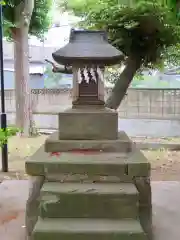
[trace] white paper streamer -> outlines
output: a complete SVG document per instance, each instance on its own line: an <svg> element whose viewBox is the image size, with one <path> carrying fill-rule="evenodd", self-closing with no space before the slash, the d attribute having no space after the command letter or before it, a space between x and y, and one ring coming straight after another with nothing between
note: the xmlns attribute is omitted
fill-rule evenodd
<svg viewBox="0 0 180 240"><path fill-rule="evenodd" d="M78 73L78 83L80 84L82 80L81 77L81 69L79 68L77 69Z"/></svg>
<svg viewBox="0 0 180 240"><path fill-rule="evenodd" d="M97 66L97 71L99 78L100 81L103 81L104 79L101 69L98 67Z"/></svg>
<svg viewBox="0 0 180 240"><path fill-rule="evenodd" d="M93 70L94 78L97 83L99 77L97 71L97 70L94 66Z"/></svg>
<svg viewBox="0 0 180 240"><path fill-rule="evenodd" d="M81 72L82 70L86 81L87 81L88 84L89 82L90 78L89 76L89 72L92 76L92 79L96 81L97 82L98 79L100 79L98 80L103 81L104 79L103 73L102 72L100 68L99 67L95 68L97 67L93 68L93 67L90 68L86 66L87 67L81 68L83 69L78 68L77 70L78 74L78 83L81 83L82 79L82 74ZM97 72L98 77L99 78L97 79L96 74Z"/></svg>
<svg viewBox="0 0 180 240"><path fill-rule="evenodd" d="M97 81L93 67L92 69L91 67L90 72L92 76L92 79L95 80L96 83Z"/></svg>
<svg viewBox="0 0 180 240"><path fill-rule="evenodd" d="M89 83L88 70L86 66L84 69L84 75L87 82L88 83Z"/></svg>

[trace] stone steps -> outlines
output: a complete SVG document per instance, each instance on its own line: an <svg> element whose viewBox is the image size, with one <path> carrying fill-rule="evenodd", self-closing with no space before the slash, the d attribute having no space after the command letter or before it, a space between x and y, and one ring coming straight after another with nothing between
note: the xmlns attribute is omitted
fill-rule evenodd
<svg viewBox="0 0 180 240"><path fill-rule="evenodd" d="M94 183L90 184L86 183L67 183L49 182L45 182L41 190L40 197L41 201L40 208L40 216L44 218L105 218L118 219L125 218L138 219L138 202L139 194L136 188L133 184L129 183Z"/></svg>
<svg viewBox="0 0 180 240"><path fill-rule="evenodd" d="M29 208L29 220L30 212L36 211L33 217L33 225L29 227L29 232L31 236L30 240L47 240L51 239L56 240L62 239L69 240L73 240L76 238L79 240L90 240L94 238L98 240L147 240L148 238L145 233L149 234L147 229L151 224L151 222L147 224L144 220L144 209L150 209L149 197L151 197L149 183L144 181L150 176L150 165L144 156L137 148L130 152L110 151L97 151L97 147L95 151L79 151L78 148L72 151L58 152L53 153L44 151L44 145L31 158L26 161L26 173L32 176L43 176L44 178L42 186L35 196L36 187L32 190L33 200ZM69 141L64 140L64 144L68 144ZM145 214L149 220L150 215ZM77 148L79 143L75 142ZM86 143L91 144L88 140ZM104 144L110 149L108 145Z"/></svg>
<svg viewBox="0 0 180 240"><path fill-rule="evenodd" d="M70 240L125 240L147 240L147 237L142 228L140 224L137 220L130 220L94 219L82 219L76 218L70 219L72 218L64 219L52 219L39 219L37 223L33 232L33 240L51 240L49 239L57 240L61 239Z"/></svg>

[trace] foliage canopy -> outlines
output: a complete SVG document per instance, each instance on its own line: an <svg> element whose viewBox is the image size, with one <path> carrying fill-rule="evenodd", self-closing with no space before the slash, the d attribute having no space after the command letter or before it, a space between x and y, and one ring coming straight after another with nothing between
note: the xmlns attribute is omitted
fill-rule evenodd
<svg viewBox="0 0 180 240"><path fill-rule="evenodd" d="M30 34L34 35L39 37L43 35L43 33L47 31L49 27L50 22L50 18L48 14L52 4L52 0L34 0L34 7L31 19L29 31ZM11 37L11 29L16 27L16 21L15 23L18 6L23 0L8 0L10 1L6 1L6 3L3 8L4 23L5 31L6 35L7 35Z"/></svg>
<svg viewBox="0 0 180 240"><path fill-rule="evenodd" d="M139 0L72 0L74 1L69 0L63 3L63 7L67 10L73 11L75 15L80 16L82 20L81 25L86 28L97 29L105 29L108 33L110 42L127 56L135 56L141 59L141 66L146 67L158 67L162 66L162 63L176 65L180 65L180 54L176 54L180 52L180 29L178 16L178 12L176 6L175 1L171 0L167 1L161 0L145 0L147 1Z"/></svg>

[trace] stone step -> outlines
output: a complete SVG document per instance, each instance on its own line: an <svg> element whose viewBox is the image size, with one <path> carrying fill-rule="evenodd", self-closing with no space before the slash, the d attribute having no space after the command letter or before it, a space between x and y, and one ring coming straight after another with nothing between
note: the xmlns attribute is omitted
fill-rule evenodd
<svg viewBox="0 0 180 240"><path fill-rule="evenodd" d="M130 218L134 219L138 218L138 199L139 195L137 189L133 184L129 183L112 183L106 184L96 183L92 184L80 183L68 183L48 182L43 185L41 192L41 200L40 213L41 217L58 218L112 218Z"/></svg>
<svg viewBox="0 0 180 240"><path fill-rule="evenodd" d="M64 183L62 182L85 183L131 183L133 182L132 177L131 177L127 175L123 174L118 177L116 176L98 175L93 176L85 174L72 174L74 173L63 174L55 173L57 174L52 173L50 174L46 174L46 181L49 182L59 182Z"/></svg>
<svg viewBox="0 0 180 240"><path fill-rule="evenodd" d="M134 147L134 143L128 137L125 132L119 132L118 134L118 138L115 140L109 140L105 139L97 140L70 140L60 140L59 137L59 132L54 132L56 133L51 134L49 138L46 139L44 147L46 152L56 152L60 151L63 152L67 152L76 149L86 149L101 150L105 152L131 152L133 147Z"/></svg>
<svg viewBox="0 0 180 240"><path fill-rule="evenodd" d="M139 150L135 150L129 153L117 152L98 152L88 154L75 152L67 152L57 153L53 154L44 152L44 146L42 146L35 154L26 161L26 170L27 174L32 175L38 176L42 175L61 174L79 174L93 176L114 176L119 177L127 175L131 178L134 176L149 176L150 172L150 165L147 160L144 156Z"/></svg>
<svg viewBox="0 0 180 240"><path fill-rule="evenodd" d="M62 239L69 240L125 240L147 240L147 236L143 231L140 224L137 220L118 220L96 219L80 219L76 218L72 219L39 219L37 223L33 232L33 240L47 240L51 239L56 240Z"/></svg>

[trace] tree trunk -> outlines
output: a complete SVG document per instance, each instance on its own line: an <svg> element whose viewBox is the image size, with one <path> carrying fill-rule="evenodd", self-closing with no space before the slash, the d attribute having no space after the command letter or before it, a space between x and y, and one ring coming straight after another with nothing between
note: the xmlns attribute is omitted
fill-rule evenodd
<svg viewBox="0 0 180 240"><path fill-rule="evenodd" d="M33 1L25 1L18 6L16 14L16 23L17 27L12 29L12 34L14 41L14 55L15 65L14 63L15 69L15 88L16 110L16 126L22 129L24 136L28 136L32 133L30 133L32 121L31 97L31 93L29 85L29 56L28 35L29 25L32 13L33 7Z"/></svg>
<svg viewBox="0 0 180 240"><path fill-rule="evenodd" d="M30 111L31 107L30 106L31 100L29 84L29 72L28 51L28 42L27 33L28 29L21 28L17 28L12 32L14 32L13 37L14 35L14 54L15 60L14 58L15 64L15 89L16 111L16 125L17 127L22 129L24 134L25 135L29 135L29 129L31 121Z"/></svg>
<svg viewBox="0 0 180 240"><path fill-rule="evenodd" d="M124 97L129 86L137 70L140 68L141 64L141 59L135 56L131 57L128 57L126 65L120 77L115 84L115 85L112 90L112 92L110 96L107 100L105 104L106 107L116 110L119 106Z"/></svg>
<svg viewBox="0 0 180 240"><path fill-rule="evenodd" d="M15 72L14 70L15 82L15 99L16 117L16 126L19 128L23 129L23 120L22 101L23 103L22 94L21 84L22 74L23 65L22 67L22 61L18 61L18 59L22 59L20 58L22 54L21 53L22 50L21 45L21 38L19 29L12 29L12 35L14 43L14 66Z"/></svg>

